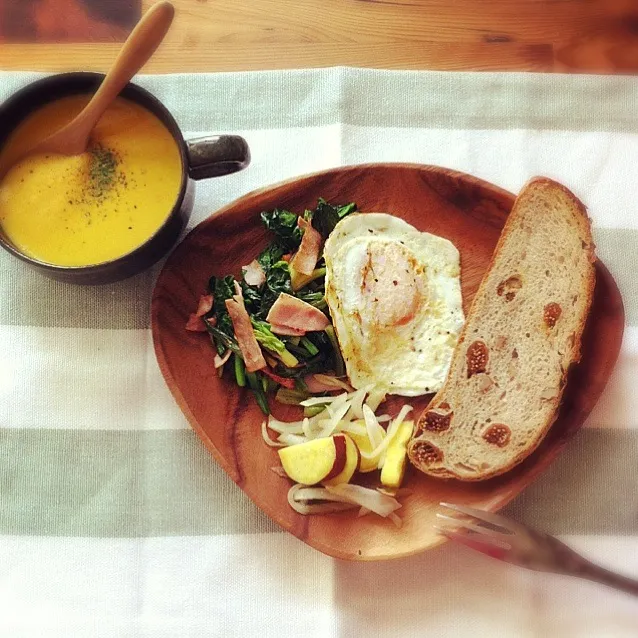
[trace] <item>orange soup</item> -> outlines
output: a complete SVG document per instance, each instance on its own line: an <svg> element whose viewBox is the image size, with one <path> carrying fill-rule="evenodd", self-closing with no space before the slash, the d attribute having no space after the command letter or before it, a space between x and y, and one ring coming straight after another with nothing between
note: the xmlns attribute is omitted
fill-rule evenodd
<svg viewBox="0 0 638 638"><path fill-rule="evenodd" d="M176 202L180 187L182 167L178 145L164 124L153 114L138 104L118 97L101 118L93 132L89 148L81 156L43 155L28 156L10 169L0 183L0 225L4 234L18 250L35 259L60 266L87 266L115 259L133 250L154 234L166 220ZM27 117L12 134L0 155L0 166L11 166L12 160L67 123L88 103L89 95L79 95L63 98L44 106Z"/></svg>

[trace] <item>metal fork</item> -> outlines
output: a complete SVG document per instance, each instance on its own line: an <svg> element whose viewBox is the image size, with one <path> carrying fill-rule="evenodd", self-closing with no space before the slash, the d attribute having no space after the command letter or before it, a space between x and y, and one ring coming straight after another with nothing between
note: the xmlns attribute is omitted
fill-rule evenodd
<svg viewBox="0 0 638 638"><path fill-rule="evenodd" d="M540 532L502 516L465 506L446 503L439 504L455 514L436 513L439 519L454 526L453 528L436 526L438 532L450 539L499 560L535 571L569 575L592 581L638 596L638 581L618 574L608 570L587 560L553 536Z"/></svg>

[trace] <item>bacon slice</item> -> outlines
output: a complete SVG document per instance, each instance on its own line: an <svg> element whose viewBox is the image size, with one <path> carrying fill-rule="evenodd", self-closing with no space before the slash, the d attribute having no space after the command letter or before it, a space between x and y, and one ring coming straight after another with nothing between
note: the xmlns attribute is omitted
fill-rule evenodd
<svg viewBox="0 0 638 638"><path fill-rule="evenodd" d="M267 364L264 358L258 343L254 335L253 328L248 313L245 308L243 297L240 286L235 281L235 289L237 294L231 299L225 300L225 304L232 322L236 338L243 357L247 372L253 372L265 368Z"/></svg>
<svg viewBox="0 0 638 638"><path fill-rule="evenodd" d="M259 287L265 283L266 277L264 272L259 262L255 259L247 265L242 267L245 282L249 285Z"/></svg>
<svg viewBox="0 0 638 638"><path fill-rule="evenodd" d="M312 227L311 223L303 219L303 217L298 217L298 226L304 230L300 246L297 252L292 259L290 264L295 271L308 276L312 275L318 260L323 243L323 239L320 233Z"/></svg>
<svg viewBox="0 0 638 638"><path fill-rule="evenodd" d="M283 328L294 329L298 331L303 330L304 332L324 330L329 324L329 319L319 310L313 306L301 300L286 293L281 293L271 308L267 316L267 320L271 325Z"/></svg>
<svg viewBox="0 0 638 638"><path fill-rule="evenodd" d="M213 306L213 295L202 295L199 300L197 311L189 316L189 319L186 325L186 330L197 332L205 332L206 328L201 318L211 310Z"/></svg>
<svg viewBox="0 0 638 638"><path fill-rule="evenodd" d="M263 374L264 374L274 380L281 385L289 389L295 389L295 384L294 379L282 377L274 373L267 367L262 370Z"/></svg>

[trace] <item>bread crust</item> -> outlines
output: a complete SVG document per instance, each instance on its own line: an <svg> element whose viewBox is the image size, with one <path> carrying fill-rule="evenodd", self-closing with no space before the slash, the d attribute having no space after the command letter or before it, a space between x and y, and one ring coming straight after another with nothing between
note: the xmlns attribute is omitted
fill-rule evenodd
<svg viewBox="0 0 638 638"><path fill-rule="evenodd" d="M591 223L585 205L566 187L546 177L534 177L523 187L505 224L485 274L477 291L458 342L448 376L442 388L434 397L420 417L415 433L408 447L409 460L417 469L437 478L476 481L485 480L509 471L521 462L537 448L556 419L565 388L570 366L580 361L582 336L593 298L595 285L595 247L592 240ZM525 204L531 193L550 196L559 192L569 201L575 230L580 238L588 269L583 287L579 292L583 297L583 311L579 323L574 326L572 346L567 358L569 364L564 368L556 395L545 405L552 408L547 417L524 447L515 454L507 465L474 471L457 472L442 460L436 461L439 454L443 457L444 449L439 449L437 435L424 429L426 414L445 404L451 389L462 381L452 374L458 359L466 356L465 342L468 338L468 333L477 323L476 310L477 302L492 292L487 287L490 274L504 258L503 248L523 213ZM473 457L472 462L480 462L480 449L477 457Z"/></svg>

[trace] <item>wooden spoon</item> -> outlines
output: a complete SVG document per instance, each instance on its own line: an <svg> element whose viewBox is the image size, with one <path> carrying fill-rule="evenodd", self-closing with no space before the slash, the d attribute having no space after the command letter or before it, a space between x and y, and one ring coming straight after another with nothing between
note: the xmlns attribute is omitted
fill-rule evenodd
<svg viewBox="0 0 638 638"><path fill-rule="evenodd" d="M84 109L69 123L39 143L20 158L37 153L54 153L66 155L79 155L86 150L91 132L102 115L112 102L131 79L149 59L163 40L172 22L174 15L174 7L169 1L162 1L152 6L145 14L129 36L97 91Z"/></svg>

